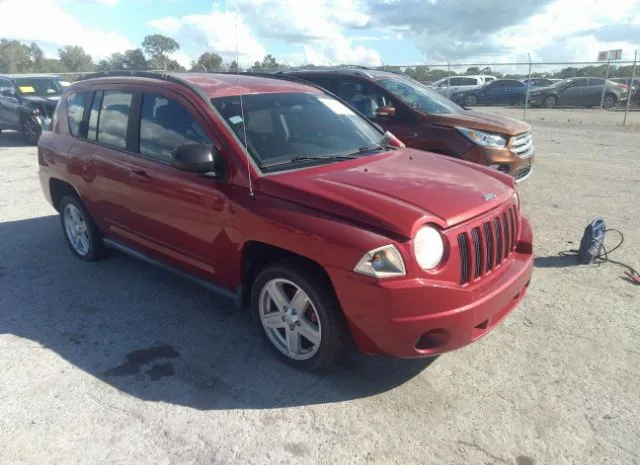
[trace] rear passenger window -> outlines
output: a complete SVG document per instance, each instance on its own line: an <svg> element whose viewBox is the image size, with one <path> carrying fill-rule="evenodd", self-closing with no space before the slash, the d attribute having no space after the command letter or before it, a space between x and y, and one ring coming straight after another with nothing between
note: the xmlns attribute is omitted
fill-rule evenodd
<svg viewBox="0 0 640 465"><path fill-rule="evenodd" d="M74 137L78 137L80 125L83 119L84 111L87 95L84 91L80 93L72 93L67 96L67 113L70 133Z"/></svg>
<svg viewBox="0 0 640 465"><path fill-rule="evenodd" d="M200 143L206 145L212 144L199 125L187 110L180 104L174 100L154 94L144 94L141 114L140 135L140 154L166 161L168 161L173 150L182 145L193 143Z"/></svg>
<svg viewBox="0 0 640 465"><path fill-rule="evenodd" d="M133 97L133 94L124 92L112 91L105 91L103 96L97 131L97 140L102 143L120 149L126 149L127 143L127 138L128 118Z"/></svg>

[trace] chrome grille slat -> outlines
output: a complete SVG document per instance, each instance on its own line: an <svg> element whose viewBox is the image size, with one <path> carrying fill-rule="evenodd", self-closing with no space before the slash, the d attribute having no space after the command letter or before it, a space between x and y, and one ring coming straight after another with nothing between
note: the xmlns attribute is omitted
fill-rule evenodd
<svg viewBox="0 0 640 465"><path fill-rule="evenodd" d="M534 150L532 133L527 132L514 136L512 139L511 145L511 149L518 157L525 158L533 154Z"/></svg>
<svg viewBox="0 0 640 465"><path fill-rule="evenodd" d="M463 232L458 233L457 238L460 257L460 283L463 285L480 278L506 261L516 248L518 236L518 211L514 205L493 215L484 222L473 224Z"/></svg>

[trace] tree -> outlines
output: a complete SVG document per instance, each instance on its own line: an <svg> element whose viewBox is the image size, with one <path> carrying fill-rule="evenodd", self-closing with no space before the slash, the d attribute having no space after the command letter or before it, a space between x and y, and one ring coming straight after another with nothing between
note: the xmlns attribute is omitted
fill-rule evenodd
<svg viewBox="0 0 640 465"><path fill-rule="evenodd" d="M24 73L32 70L31 48L15 40L10 40L2 39L0 42L0 72L7 73Z"/></svg>
<svg viewBox="0 0 640 465"><path fill-rule="evenodd" d="M191 66L192 70L197 71L214 71L222 69L222 57L215 53L207 52L201 54L197 61L192 62Z"/></svg>
<svg viewBox="0 0 640 465"><path fill-rule="evenodd" d="M166 60L166 65L165 69L168 71L177 71L181 72L186 71L185 67L183 67L180 63L175 60L171 59Z"/></svg>
<svg viewBox="0 0 640 465"><path fill-rule="evenodd" d="M467 75L477 75L481 74L480 69L480 68L475 66L473 67L468 67L465 73Z"/></svg>
<svg viewBox="0 0 640 465"><path fill-rule="evenodd" d="M83 47L67 45L58 50L60 60L65 67L70 71L76 72L85 71L92 71L93 65L92 57L84 51Z"/></svg>
<svg viewBox="0 0 640 465"><path fill-rule="evenodd" d="M264 58L260 66L261 68L266 69L277 69L281 67L277 62L276 58L274 57L270 54L269 54L264 57Z"/></svg>
<svg viewBox="0 0 640 465"><path fill-rule="evenodd" d="M42 62L44 57L44 53L40 47L33 41L30 46L30 56L32 63L32 68L34 71L41 72Z"/></svg>
<svg viewBox="0 0 640 465"><path fill-rule="evenodd" d="M147 70L149 66L143 52L140 48L125 50L123 64L124 69L133 70Z"/></svg>
<svg viewBox="0 0 640 465"><path fill-rule="evenodd" d="M229 66L228 71L231 72L235 73L239 72L238 62L237 64L236 60L233 60Z"/></svg>
<svg viewBox="0 0 640 465"><path fill-rule="evenodd" d="M157 69L167 70L170 62L169 55L179 50L180 46L175 40L169 37L158 34L148 35L144 38L142 45L145 53L148 57L152 68Z"/></svg>

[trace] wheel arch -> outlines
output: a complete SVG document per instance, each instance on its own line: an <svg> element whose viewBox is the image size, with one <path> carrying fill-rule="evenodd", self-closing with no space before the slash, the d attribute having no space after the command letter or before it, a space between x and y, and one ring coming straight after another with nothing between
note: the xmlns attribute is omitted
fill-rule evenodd
<svg viewBox="0 0 640 465"><path fill-rule="evenodd" d="M245 308L249 307L252 287L256 278L262 269L271 264L283 261L287 261L298 263L313 274L317 278L321 280L328 285L335 295L335 289L329 275L323 266L312 258L299 254L265 242L252 240L246 242L242 248L241 257L241 261L242 283L240 295L240 305Z"/></svg>
<svg viewBox="0 0 640 465"><path fill-rule="evenodd" d="M80 196L78 192L73 185L65 181L55 178L51 178L49 181L49 191L52 205L59 213L60 209L60 203L66 195L72 195L76 197L81 200Z"/></svg>

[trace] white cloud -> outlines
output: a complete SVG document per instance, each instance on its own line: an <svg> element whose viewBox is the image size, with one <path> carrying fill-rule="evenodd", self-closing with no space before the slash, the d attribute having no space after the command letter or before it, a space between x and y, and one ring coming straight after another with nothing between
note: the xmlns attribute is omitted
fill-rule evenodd
<svg viewBox="0 0 640 465"><path fill-rule="evenodd" d="M172 37L180 43L181 49L177 59L184 65L202 53L208 51L217 53L229 62L236 59L236 44L241 65L253 64L255 60L262 60L266 53L264 48L256 38L250 28L242 17L231 12L214 11L209 14L203 15L191 15L180 18L167 17L150 21L149 25Z"/></svg>
<svg viewBox="0 0 640 465"><path fill-rule="evenodd" d="M108 32L85 26L53 0L30 0L28 7L29 11L28 19L25 23L25 0L5 0L0 3L0 16L2 24L1 37L25 41L32 41L49 44L59 47L65 45L80 45L96 59L104 57L114 52L122 51L134 47L128 39L113 31Z"/></svg>
<svg viewBox="0 0 640 465"><path fill-rule="evenodd" d="M88 3L101 4L110 7L116 6L119 2L121 0L78 0L82 3Z"/></svg>

